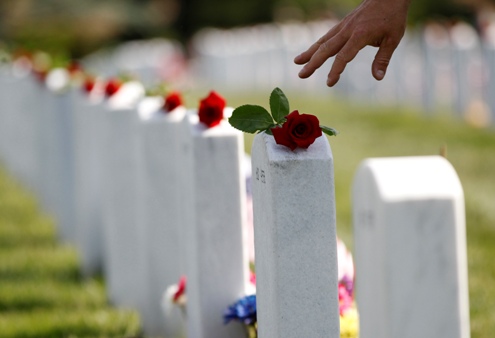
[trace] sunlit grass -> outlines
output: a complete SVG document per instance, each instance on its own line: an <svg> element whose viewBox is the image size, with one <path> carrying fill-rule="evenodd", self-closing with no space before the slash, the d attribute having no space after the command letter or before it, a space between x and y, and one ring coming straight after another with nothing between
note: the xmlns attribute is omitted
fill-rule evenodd
<svg viewBox="0 0 495 338"><path fill-rule="evenodd" d="M57 242L54 223L47 216L40 213L34 198L8 177L5 172L0 170L0 338L85 337L130 337L139 334L140 319L134 311L121 309L113 309L108 304L103 283L96 279L85 280L80 276L78 258L74 248Z"/></svg>

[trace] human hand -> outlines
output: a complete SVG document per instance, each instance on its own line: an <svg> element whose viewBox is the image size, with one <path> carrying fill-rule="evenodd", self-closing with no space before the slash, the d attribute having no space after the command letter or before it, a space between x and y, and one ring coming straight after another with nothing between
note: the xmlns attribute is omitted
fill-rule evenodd
<svg viewBox="0 0 495 338"><path fill-rule="evenodd" d="M305 51L293 59L296 64L305 65L299 73L299 78L309 78L328 58L336 56L327 79L327 84L330 88L337 83L347 64L352 61L359 51L368 45L379 48L372 65L372 73L376 80L382 80L385 74L392 55L403 36L406 28L407 13L410 0L364 0L361 4Z"/></svg>

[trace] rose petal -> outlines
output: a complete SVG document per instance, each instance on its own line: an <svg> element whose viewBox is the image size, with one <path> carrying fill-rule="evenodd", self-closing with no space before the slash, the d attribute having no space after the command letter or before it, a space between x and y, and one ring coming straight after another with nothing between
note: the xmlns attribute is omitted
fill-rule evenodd
<svg viewBox="0 0 495 338"><path fill-rule="evenodd" d="M271 129L272 132L275 140L277 144L282 145L289 147L292 151L297 147L297 145L292 139L289 134L287 128L285 123L282 127L276 127Z"/></svg>
<svg viewBox="0 0 495 338"><path fill-rule="evenodd" d="M313 115L305 114L301 114L296 110L287 116L288 134L292 141L299 147L303 148L307 148L314 142L316 138L320 137L323 134L319 125L319 121L317 117Z"/></svg>
<svg viewBox="0 0 495 338"><path fill-rule="evenodd" d="M218 94L214 91L211 91L208 97L205 98L200 101L200 106L198 112L199 120L204 124L210 128L219 124L223 118L223 111L226 104L225 99Z"/></svg>

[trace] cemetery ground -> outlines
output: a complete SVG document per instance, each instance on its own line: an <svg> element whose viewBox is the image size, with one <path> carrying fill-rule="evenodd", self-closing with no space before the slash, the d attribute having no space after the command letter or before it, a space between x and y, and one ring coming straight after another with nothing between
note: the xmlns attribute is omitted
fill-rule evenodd
<svg viewBox="0 0 495 338"><path fill-rule="evenodd" d="M426 155L436 155L443 149L459 176L464 189L466 205L471 326L472 338L490 338L495 330L495 265L492 260L495 255L495 170L495 131L471 127L444 114L437 114L426 117L413 110L352 105L320 97L299 96L294 93L287 93L291 104L291 109L299 109L301 113L316 114L320 119L321 123L339 130L341 134L330 139L335 162L337 225L339 235L352 249L351 188L354 172L362 159L369 157ZM79 273L78 259L74 249L57 242L54 225L46 215L42 214L33 198L7 176L4 171L0 171L0 337L118 337L139 335L139 318L132 310L112 309L107 303L103 281L97 279L84 280ZM229 105L234 107L247 103L266 106L267 95L237 95L225 95ZM250 150L252 138L249 134L246 138L246 149ZM187 98L187 102L197 102L196 98Z"/></svg>

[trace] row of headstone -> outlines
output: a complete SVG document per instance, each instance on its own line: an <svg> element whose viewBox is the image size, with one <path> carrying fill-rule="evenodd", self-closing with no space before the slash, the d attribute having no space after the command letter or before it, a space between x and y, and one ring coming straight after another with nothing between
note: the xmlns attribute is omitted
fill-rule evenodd
<svg viewBox="0 0 495 338"><path fill-rule="evenodd" d="M138 82L127 82L112 96L106 99L96 88L89 95L80 88L68 87L55 91L29 74L20 78L4 73L1 77L0 132L0 158L9 170L39 197L44 209L55 217L60 240L76 245L80 255L83 275L92 276L102 270L111 304L134 308L141 313L145 334L179 338L187 331L191 337L239 337L244 333L241 325L224 325L222 316L224 309L245 294L249 281L249 263L244 241L247 222L243 135L224 121L218 126L208 129L198 119L195 111L179 107L168 113L163 112L164 100L159 97L144 97L144 87ZM162 294L168 286L177 282L182 275L187 275L188 291L187 330L182 323L180 311L174 311L165 319L161 308Z"/></svg>
<svg viewBox="0 0 495 338"><path fill-rule="evenodd" d="M221 88L245 91L261 89L269 90L282 82L287 90L335 95L354 101L374 102L385 104L418 106L426 112L432 112L440 108L453 110L453 115L464 117L479 125L487 125L495 120L495 107L490 89L495 81L492 70L495 66L493 55L494 38L485 33L482 38L472 27L461 22L451 26L440 23L430 23L418 29L409 29L395 52L387 71L387 76L380 82L375 81L371 75L371 65L377 49L365 47L346 68L334 90L325 89L326 78L330 68L330 61L326 63L311 77L302 81L297 77L300 67L293 64L294 57L305 50L328 31L337 22L333 21L319 21L317 22L281 24L267 24L243 28L227 29L206 29L198 33L193 41L195 60L193 67L195 77L201 79L206 83L215 83Z"/></svg>
<svg viewBox="0 0 495 338"><path fill-rule="evenodd" d="M140 79L138 80L147 86L160 82L165 81L169 83L176 83L185 81L186 65L185 54L182 47L179 42L173 40L160 38L155 39L131 41L119 45L113 48L99 50L89 55L85 56L84 61L85 69L104 77L110 77L120 73L131 75Z"/></svg>
<svg viewBox="0 0 495 338"><path fill-rule="evenodd" d="M74 89L55 93L30 77L18 78L3 74L1 78L2 94L0 156L7 167L40 197L44 207L57 217L61 239L74 243L80 251L84 274L92 275L102 267L112 304L136 308L142 316L146 334L179 337L186 332L188 337L243 337L245 333L240 323L223 325L221 313L247 291L248 265L245 242L246 209L242 135L223 121L220 125L209 129L200 123L194 111L178 108L167 114L162 113L163 98L143 98L144 91L140 83L129 83L108 99ZM418 337L469 338L469 323L464 203L461 184L452 166L442 157L369 159L358 169L354 186L354 213L358 303L361 337ZM310 148L292 151L276 144L272 136L261 134L255 137L252 152L252 175L256 255L258 336L262 338L283 337L339 337L339 304L337 285L336 217L332 152L327 139L321 136ZM187 275L187 324L183 326L180 311L173 311L164 319L160 308L160 299L165 288L176 282L181 275Z"/></svg>

